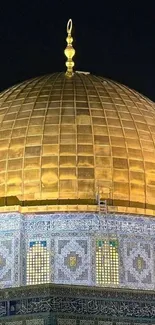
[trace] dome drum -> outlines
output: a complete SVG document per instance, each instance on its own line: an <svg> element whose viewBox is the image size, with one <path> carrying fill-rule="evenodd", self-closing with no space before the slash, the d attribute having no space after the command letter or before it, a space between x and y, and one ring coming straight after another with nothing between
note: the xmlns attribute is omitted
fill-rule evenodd
<svg viewBox="0 0 155 325"><path fill-rule="evenodd" d="M1 231L0 242L0 255L1 261L0 284L1 288L15 287L29 285L36 285L49 283L99 287L126 288L132 289L151 290L155 290L154 275L154 256L155 234L155 219L147 217L117 214L100 214L91 212L77 213L65 213L61 211L56 213L29 213L24 214L16 213L0 213L0 227Z"/></svg>

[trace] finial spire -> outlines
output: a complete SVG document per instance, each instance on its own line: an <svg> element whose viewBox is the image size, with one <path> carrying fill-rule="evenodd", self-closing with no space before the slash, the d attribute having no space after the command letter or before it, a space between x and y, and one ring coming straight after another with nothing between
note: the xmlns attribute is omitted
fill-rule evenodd
<svg viewBox="0 0 155 325"><path fill-rule="evenodd" d="M75 56L75 50L72 45L73 39L71 35L72 29L72 19L69 19L68 23L67 24L67 33L68 35L66 39L67 45L66 49L64 51L65 56L67 57L66 66L67 67L66 76L71 77L73 76L73 70L74 64L73 59L72 61L74 54Z"/></svg>

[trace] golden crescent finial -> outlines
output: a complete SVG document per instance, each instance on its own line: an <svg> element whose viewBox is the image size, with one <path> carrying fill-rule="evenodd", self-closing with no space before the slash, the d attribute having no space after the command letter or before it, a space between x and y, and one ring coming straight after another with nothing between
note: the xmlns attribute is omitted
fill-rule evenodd
<svg viewBox="0 0 155 325"><path fill-rule="evenodd" d="M71 34L72 28L72 19L69 19L68 23L67 24L67 33L70 34Z"/></svg>
<svg viewBox="0 0 155 325"><path fill-rule="evenodd" d="M67 24L67 33L68 35L66 39L67 45L66 49L64 51L65 56L67 57L66 66L67 67L66 76L71 77L72 77L74 73L73 72L74 63L72 59L75 54L75 50L72 45L73 39L71 35L72 29L72 19L69 19L68 23Z"/></svg>

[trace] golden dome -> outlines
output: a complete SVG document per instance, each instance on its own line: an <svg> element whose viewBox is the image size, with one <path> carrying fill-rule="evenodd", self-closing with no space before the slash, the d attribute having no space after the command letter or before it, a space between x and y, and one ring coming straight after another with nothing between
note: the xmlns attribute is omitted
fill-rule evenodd
<svg viewBox="0 0 155 325"><path fill-rule="evenodd" d="M155 108L154 103L132 90L115 82L88 74L80 73L75 73L72 78L67 78L64 73L57 73L30 80L18 85L0 94L0 189L1 205L6 204L6 198L13 197L27 205L26 200L32 203L38 201L38 207L42 199L45 203L60 200L59 202L72 202L80 204L85 201L94 200L99 189L101 197L109 199L109 204L116 206L123 206L155 209Z"/></svg>

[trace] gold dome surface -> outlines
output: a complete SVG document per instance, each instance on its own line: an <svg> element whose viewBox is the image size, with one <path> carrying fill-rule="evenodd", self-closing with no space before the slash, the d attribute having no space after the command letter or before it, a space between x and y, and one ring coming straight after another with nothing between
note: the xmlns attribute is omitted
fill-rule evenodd
<svg viewBox="0 0 155 325"><path fill-rule="evenodd" d="M76 201L94 199L99 189L100 197L109 199L110 205L147 208L155 209L155 108L154 103L132 90L115 82L91 75L77 73L71 78L67 78L64 73L56 73L27 81L1 93L0 98L0 198L16 197L21 201L48 200Z"/></svg>

